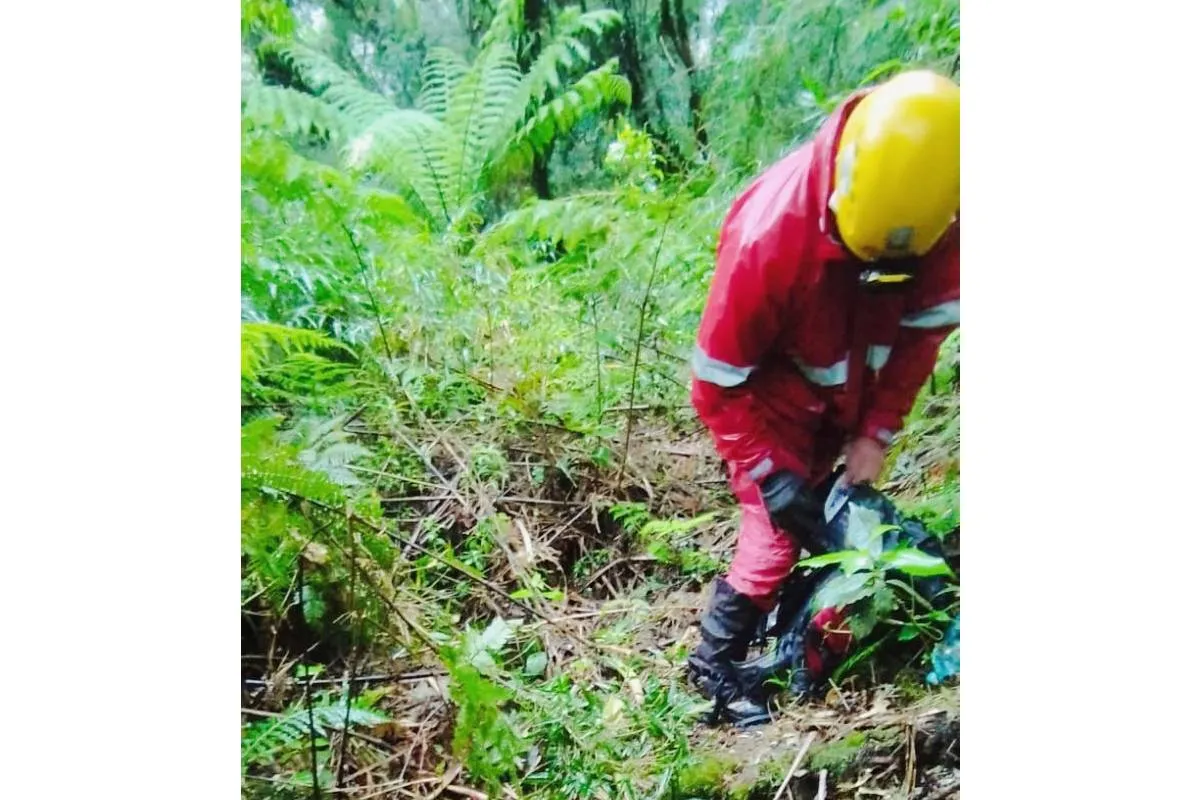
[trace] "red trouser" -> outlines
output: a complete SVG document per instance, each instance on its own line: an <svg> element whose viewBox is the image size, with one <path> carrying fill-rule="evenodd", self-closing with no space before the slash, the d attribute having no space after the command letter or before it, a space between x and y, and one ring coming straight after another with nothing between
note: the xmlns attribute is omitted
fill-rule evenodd
<svg viewBox="0 0 1200 800"><path fill-rule="evenodd" d="M742 516L733 561L725 580L737 592L748 597L766 611L775 604L777 592L790 573L798 557L800 545L791 535L777 528L771 523L757 484L744 472L730 464L730 487L739 502ZM805 465L798 460L780 467L796 471L813 487L829 475L848 436L842 429L825 424L813 438L813 447Z"/></svg>

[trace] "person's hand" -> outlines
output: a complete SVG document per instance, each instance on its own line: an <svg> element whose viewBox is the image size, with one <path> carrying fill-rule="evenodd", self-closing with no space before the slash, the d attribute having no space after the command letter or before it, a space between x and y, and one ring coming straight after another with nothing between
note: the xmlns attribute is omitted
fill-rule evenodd
<svg viewBox="0 0 1200 800"><path fill-rule="evenodd" d="M883 445L873 438L865 437L858 437L849 444L845 451L846 464L845 475L847 482L851 485L866 483L870 484L877 480L882 469L885 457L885 450Z"/></svg>

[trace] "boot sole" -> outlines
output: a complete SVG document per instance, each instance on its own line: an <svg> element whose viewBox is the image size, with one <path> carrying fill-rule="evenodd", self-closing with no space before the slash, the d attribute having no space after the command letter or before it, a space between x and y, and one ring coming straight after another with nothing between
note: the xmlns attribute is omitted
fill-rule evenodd
<svg viewBox="0 0 1200 800"><path fill-rule="evenodd" d="M772 716L768 713L740 720L729 720L730 724L737 730L745 730L757 727L761 725L766 724L772 721Z"/></svg>

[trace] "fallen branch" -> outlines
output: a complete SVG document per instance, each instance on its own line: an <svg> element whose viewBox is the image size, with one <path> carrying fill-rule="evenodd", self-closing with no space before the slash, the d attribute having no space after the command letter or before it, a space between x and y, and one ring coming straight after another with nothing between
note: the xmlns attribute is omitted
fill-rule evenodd
<svg viewBox="0 0 1200 800"><path fill-rule="evenodd" d="M382 497L378 499L380 503L430 502L444 501L457 498L453 494L443 494L441 495L420 495L414 496Z"/></svg>
<svg viewBox="0 0 1200 800"><path fill-rule="evenodd" d="M646 555L638 555L619 559L610 563L591 576L579 589L585 589L601 577L610 570L620 565L628 563L654 561L658 560L654 556Z"/></svg>
<svg viewBox="0 0 1200 800"><path fill-rule="evenodd" d="M429 557L504 599L508 603L548 623L563 634L585 647L595 650L607 650L611 652L630 653L627 648L591 642L566 629L555 624L553 619L530 605L511 597L506 590L472 572L464 567L417 543L413 538L404 536L359 515L283 489L275 488L278 492L308 503L311 507L329 513L344 514L348 521L365 527L415 550ZM416 626L372 583L366 583L384 603L426 644L436 653L439 649L424 630ZM341 544L331 539L330 543L340 550Z"/></svg>
<svg viewBox="0 0 1200 800"><path fill-rule="evenodd" d="M793 777L797 775L797 769L802 760L815 738L815 732L810 732L801 745L788 771L774 796L773 800L780 800ZM806 774L806 771L801 771L800 775Z"/></svg>
<svg viewBox="0 0 1200 800"><path fill-rule="evenodd" d="M489 800L489 796L485 793L456 784L452 784L446 787L446 791L476 800Z"/></svg>
<svg viewBox="0 0 1200 800"><path fill-rule="evenodd" d="M442 485L418 479L392 473L384 472L370 468L350 464L345 466L352 471L370 474L427 488L431 488L435 489L442 488ZM389 437L393 434L387 434Z"/></svg>
<svg viewBox="0 0 1200 800"><path fill-rule="evenodd" d="M926 796L923 800L944 800L960 790L960 782L956 781L951 785L938 790Z"/></svg>
<svg viewBox="0 0 1200 800"><path fill-rule="evenodd" d="M426 678L437 677L445 677L448 673L441 671L426 670L404 673L358 676L349 681L353 683L406 682L418 681ZM328 679L315 679L311 681L312 685L341 685L347 682L345 678L330 678ZM243 683L252 686L264 686L271 685L275 682L259 679L242 679ZM286 678L285 681L289 683L296 679Z"/></svg>
<svg viewBox="0 0 1200 800"><path fill-rule="evenodd" d="M564 501L548 499L526 497L510 496L502 496L493 501L497 503L509 503L532 504L572 507L586 506L589 504L579 501Z"/></svg>
<svg viewBox="0 0 1200 800"><path fill-rule="evenodd" d="M411 780L402 778L374 786L372 791L368 794L360 795L357 800L366 800L409 787L440 780L435 776L415 779Z"/></svg>
<svg viewBox="0 0 1200 800"><path fill-rule="evenodd" d="M911 797L915 785L916 777L916 740L915 726L911 724L906 725L907 731L907 749L906 758L905 775L902 786L903 797Z"/></svg>
<svg viewBox="0 0 1200 800"><path fill-rule="evenodd" d="M444 778L437 788L429 795L424 800L434 800L442 794L453 782L461 772L463 766L459 763L455 763L452 768L447 771Z"/></svg>

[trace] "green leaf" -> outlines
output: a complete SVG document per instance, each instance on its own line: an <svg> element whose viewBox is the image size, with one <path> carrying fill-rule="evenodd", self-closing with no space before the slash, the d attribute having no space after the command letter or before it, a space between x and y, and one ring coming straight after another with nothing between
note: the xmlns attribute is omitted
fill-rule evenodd
<svg viewBox="0 0 1200 800"><path fill-rule="evenodd" d="M318 593L313 590L311 586L305 585L300 595L303 615L306 621L311 625L316 625L323 621L327 608L324 598Z"/></svg>
<svg viewBox="0 0 1200 800"><path fill-rule="evenodd" d="M821 587L813 599L813 608L824 608L833 607L842 608L855 602L871 594L875 588L871 585L873 575L867 571L848 574L837 574Z"/></svg>
<svg viewBox="0 0 1200 800"><path fill-rule="evenodd" d="M533 677L538 677L544 674L548 664L548 658L545 652L539 651L529 655L526 660L523 671L526 676Z"/></svg>
<svg viewBox="0 0 1200 800"><path fill-rule="evenodd" d="M846 545L861 550L867 550L875 537L875 533L880 526L882 521L880 514L875 511L857 504L852 503L849 508L849 514L846 533Z"/></svg>
<svg viewBox="0 0 1200 800"><path fill-rule="evenodd" d="M888 567L896 569L906 574L918 577L926 577L951 575L952 571L941 558L931 555L915 548L899 548L883 554L881 562Z"/></svg>
<svg viewBox="0 0 1200 800"><path fill-rule="evenodd" d="M463 659L474 668L481 671L486 671L496 668L496 663L492 655L500 652L510 639L515 631L515 625L497 616L482 633L468 628L463 648Z"/></svg>
<svg viewBox="0 0 1200 800"><path fill-rule="evenodd" d="M905 623L901 628L897 636L898 641L908 641L917 637L920 633L919 627L911 623Z"/></svg>
<svg viewBox="0 0 1200 800"><path fill-rule="evenodd" d="M849 573L870 568L873 562L869 554L858 550L844 550L811 557L796 562L796 567L805 567L820 568L833 565L840 565L844 572Z"/></svg>
<svg viewBox="0 0 1200 800"><path fill-rule="evenodd" d="M489 625L480 636L480 644L490 652L497 652L504 647L515 631L516 625L497 616Z"/></svg>
<svg viewBox="0 0 1200 800"><path fill-rule="evenodd" d="M324 671L324 666L320 664L298 664L295 669L295 677L299 679L315 678L320 676Z"/></svg>

